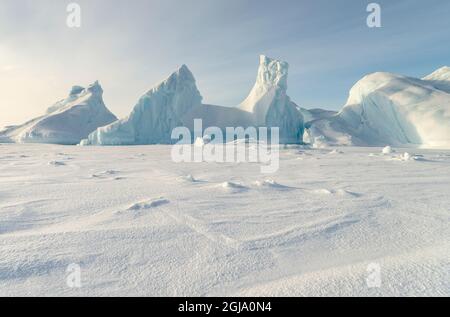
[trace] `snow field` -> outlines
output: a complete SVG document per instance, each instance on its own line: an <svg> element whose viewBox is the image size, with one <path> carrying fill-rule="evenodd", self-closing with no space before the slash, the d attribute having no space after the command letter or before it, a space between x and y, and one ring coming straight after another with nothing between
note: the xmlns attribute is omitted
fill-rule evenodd
<svg viewBox="0 0 450 317"><path fill-rule="evenodd" d="M102 147L70 147L51 145L12 145L0 145L0 295L72 295L76 296L115 295L185 296L234 295L450 295L450 239L448 207L450 203L450 152L442 150L415 150L413 156L423 160L394 160L404 149L395 148L395 153L383 156L382 149L348 147L316 149L288 147L280 151L280 171L270 176L261 174L259 164L239 163L173 163L170 159L170 146ZM82 287L74 289L66 286L67 268L72 262L81 266ZM366 283L367 267L372 262L381 266L381 288L369 288ZM64 162L64 165L48 163L53 161Z"/></svg>

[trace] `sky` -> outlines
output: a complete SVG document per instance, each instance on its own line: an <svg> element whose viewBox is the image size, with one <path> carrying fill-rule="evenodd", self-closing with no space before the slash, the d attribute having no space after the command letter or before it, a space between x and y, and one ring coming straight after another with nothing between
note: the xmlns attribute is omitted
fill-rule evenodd
<svg viewBox="0 0 450 317"><path fill-rule="evenodd" d="M292 100L304 108L340 109L345 103L350 88L366 74L377 71L386 71L416 77L422 77L440 67L450 64L450 0L377 0L381 7L381 28L367 28L367 5L375 1L357 0L139 0L57 0L0 0L0 126L18 124L44 113L51 104L66 97L72 85L86 86L98 79L103 87L106 106L119 117L127 115L142 95L180 66L185 63L195 75L204 103L235 107L247 96L255 81L260 54L284 60L290 64L288 84L288 93ZM67 23L67 4L77 2L81 8L81 28L68 28Z"/></svg>

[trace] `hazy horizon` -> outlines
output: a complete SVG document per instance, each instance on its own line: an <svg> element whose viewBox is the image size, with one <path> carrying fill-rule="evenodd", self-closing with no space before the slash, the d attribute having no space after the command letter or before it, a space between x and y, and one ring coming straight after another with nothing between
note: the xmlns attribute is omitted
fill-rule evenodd
<svg viewBox="0 0 450 317"><path fill-rule="evenodd" d="M447 25L450 2L435 0L425 2L417 0L377 1L382 7L382 28L368 28L366 24L368 1L343 0L338 3L324 0L314 1L265 1L245 0L217 1L197 0L188 2L171 0L160 1L78 0L82 10L82 28L68 28L66 7L71 1L0 0L0 126L18 124L44 113L47 107L66 96L73 85L86 86L98 79L103 88L105 103L112 112L121 117L128 114L140 96L182 64L188 65L195 77L205 103L229 106L236 106L246 97L254 83L260 54L284 60L290 64L288 93L293 101L302 107L338 110L344 104L350 87L366 74L377 71L387 71L415 77L422 77L443 66L450 64L450 36Z"/></svg>

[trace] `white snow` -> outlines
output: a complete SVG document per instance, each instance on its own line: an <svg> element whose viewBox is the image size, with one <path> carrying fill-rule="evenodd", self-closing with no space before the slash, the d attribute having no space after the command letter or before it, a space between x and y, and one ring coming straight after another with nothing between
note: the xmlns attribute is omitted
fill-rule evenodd
<svg viewBox="0 0 450 317"><path fill-rule="evenodd" d="M229 181L227 181L223 183L222 182L221 187L224 189L234 191L241 191L246 189L246 187L244 185L237 183Z"/></svg>
<svg viewBox="0 0 450 317"><path fill-rule="evenodd" d="M442 88L443 82L448 79L448 68L444 68L423 80L387 73L375 73L362 78L351 90L347 103L339 114L332 117L312 122L311 130L314 137L323 136L329 144L371 146L381 146L387 144L398 146L433 147L450 148L450 93ZM442 84L440 89L436 88L438 83Z"/></svg>
<svg viewBox="0 0 450 317"><path fill-rule="evenodd" d="M412 158L411 154L410 154L407 152L405 152L401 158L402 160L407 161L411 160Z"/></svg>
<svg viewBox="0 0 450 317"><path fill-rule="evenodd" d="M391 159L383 155L368 156L373 149L352 147L338 148L340 155L329 155L330 150L289 147L280 150L280 170L269 178L261 178L259 163L173 163L170 158L170 146L66 147L57 145L1 144L0 152L0 296L24 295L53 296L215 296L257 295L280 296L318 295L399 296L450 296L450 237L449 224L450 188L450 151L417 149L409 156L423 159L406 162ZM370 263L381 265L381 288L369 288L366 282ZM81 267L81 288L68 288L66 281L70 273L66 271L71 263ZM47 164L52 161L65 162L58 166ZM411 152L407 149L397 148L398 153Z"/></svg>
<svg viewBox="0 0 450 317"><path fill-rule="evenodd" d="M446 92L450 94L450 67L446 66L440 68L431 74L423 78L423 80L427 81L431 84L436 88Z"/></svg>
<svg viewBox="0 0 450 317"><path fill-rule="evenodd" d="M131 210L135 211L140 210L155 208L165 204L167 204L170 202L166 199L161 197L159 198L150 200L136 203L132 204L127 210Z"/></svg>
<svg viewBox="0 0 450 317"><path fill-rule="evenodd" d="M391 146L387 146L382 149L382 154L390 154L394 152L394 151Z"/></svg>
<svg viewBox="0 0 450 317"><path fill-rule="evenodd" d="M10 127L0 132L0 142L37 143L68 144L70 145L77 144L83 139L87 137L90 133L99 127L109 124L117 119L106 107L102 98L103 90L97 81L85 89L79 86L74 86L67 98L60 101L49 107L45 115L31 120L22 125Z"/></svg>
<svg viewBox="0 0 450 317"><path fill-rule="evenodd" d="M278 189L289 189L289 187L278 183L274 180L269 178L262 181L255 181L254 184L255 186L260 187L266 187Z"/></svg>

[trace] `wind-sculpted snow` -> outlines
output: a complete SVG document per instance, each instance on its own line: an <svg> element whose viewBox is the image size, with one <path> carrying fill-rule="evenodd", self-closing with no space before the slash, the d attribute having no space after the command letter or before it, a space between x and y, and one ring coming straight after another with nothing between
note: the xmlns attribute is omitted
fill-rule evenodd
<svg viewBox="0 0 450 317"><path fill-rule="evenodd" d="M426 80L417 79L388 73L374 73L363 78L351 89L349 99L341 112L333 117L312 122L310 131L315 141L324 142L332 144L370 146L396 145L450 148L450 94L442 89L436 88L436 82L431 80L434 76L430 77ZM443 76L442 72L438 72L442 77Z"/></svg>
<svg viewBox="0 0 450 317"><path fill-rule="evenodd" d="M22 125L9 127L0 132L0 142L34 143L73 144L78 144L81 140L85 138L93 131L99 127L108 124L118 119L106 108L102 98L103 90L97 81L85 89L79 86L74 86L67 98L60 101L49 107L45 115L31 120Z"/></svg>
<svg viewBox="0 0 450 317"><path fill-rule="evenodd" d="M280 169L269 177L261 175L259 165L254 163L176 163L171 160L169 145L117 147L70 147L57 145L7 144L0 147L0 296L340 296L450 296L450 241L449 228L450 150L392 148L390 154L383 154L381 148L344 147L335 151L303 148L291 146L280 152ZM368 287L369 264L381 265L381 287ZM73 276L68 268L73 264L79 265L81 272L81 288L70 288L67 283ZM54 166L49 161L65 162Z"/></svg>
<svg viewBox="0 0 450 317"><path fill-rule="evenodd" d="M196 86L195 80L189 69L184 65L165 80L153 88L140 99L129 116L107 126L101 128L89 135L88 139L82 142L83 145L127 145L150 144L168 144L172 143L171 134L174 128L185 125L182 119L184 115L196 107L201 105L202 98Z"/></svg>

